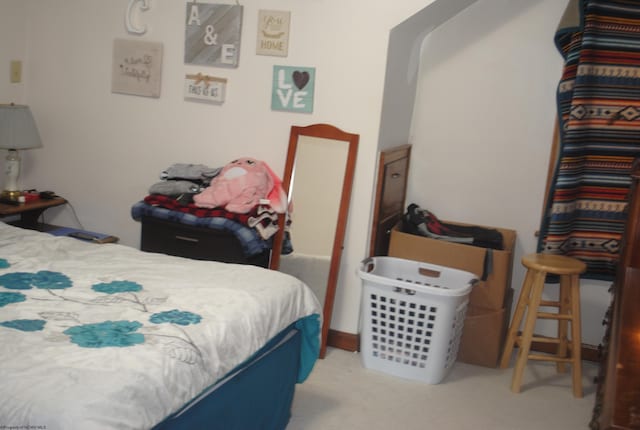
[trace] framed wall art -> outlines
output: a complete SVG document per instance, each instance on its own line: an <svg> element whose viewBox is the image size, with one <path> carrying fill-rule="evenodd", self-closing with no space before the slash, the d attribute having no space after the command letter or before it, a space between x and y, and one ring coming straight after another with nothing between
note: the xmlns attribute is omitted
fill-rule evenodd
<svg viewBox="0 0 640 430"><path fill-rule="evenodd" d="M112 75L112 92L117 93L150 97L160 98L163 45L161 43L136 40L115 39L113 46Z"/></svg>
<svg viewBox="0 0 640 430"><path fill-rule="evenodd" d="M215 4L188 2L186 6L185 47L184 63L189 64L223 67L237 67L239 60L243 9L242 5Z"/></svg>
<svg viewBox="0 0 640 430"><path fill-rule="evenodd" d="M208 75L201 73L189 74L185 76L184 96L185 100L199 101L209 103L218 104L222 104L225 98L227 79Z"/></svg>
<svg viewBox="0 0 640 430"><path fill-rule="evenodd" d="M307 113L313 112L313 107L315 80L315 68L304 67L276 66L274 68L272 94L272 110L276 110Z"/></svg>
<svg viewBox="0 0 640 430"><path fill-rule="evenodd" d="M258 14L258 25L256 50L256 54L261 55L265 55L285 57L288 55L289 34L290 20L290 12L284 11L260 10Z"/></svg>

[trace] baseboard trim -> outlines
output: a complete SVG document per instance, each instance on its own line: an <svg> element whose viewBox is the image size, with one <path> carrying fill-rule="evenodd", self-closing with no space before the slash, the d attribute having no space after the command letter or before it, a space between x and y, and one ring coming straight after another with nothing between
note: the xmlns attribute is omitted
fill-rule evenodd
<svg viewBox="0 0 640 430"><path fill-rule="evenodd" d="M327 345L333 347L353 352L359 351L360 340L359 335L330 329L328 333L327 341ZM599 348L597 346L586 344L582 344L581 352L581 356L583 360L594 362L601 362ZM538 342L533 342L531 348L533 351L552 354L554 353L554 345L548 343Z"/></svg>
<svg viewBox="0 0 640 430"><path fill-rule="evenodd" d="M359 335L350 333L343 332L331 329L329 329L327 339L327 345L333 347L353 352L359 351Z"/></svg>

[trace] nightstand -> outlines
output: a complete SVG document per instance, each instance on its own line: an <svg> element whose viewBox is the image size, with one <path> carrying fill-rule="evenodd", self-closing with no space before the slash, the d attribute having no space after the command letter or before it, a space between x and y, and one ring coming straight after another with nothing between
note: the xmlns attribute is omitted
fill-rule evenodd
<svg viewBox="0 0 640 430"><path fill-rule="evenodd" d="M43 212L49 208L66 204L67 202L64 198L58 197L51 199L40 199L15 205L10 204L0 203L0 218L16 215L20 216L19 220L10 224L23 228L35 230L42 230L42 224L38 223L38 219Z"/></svg>

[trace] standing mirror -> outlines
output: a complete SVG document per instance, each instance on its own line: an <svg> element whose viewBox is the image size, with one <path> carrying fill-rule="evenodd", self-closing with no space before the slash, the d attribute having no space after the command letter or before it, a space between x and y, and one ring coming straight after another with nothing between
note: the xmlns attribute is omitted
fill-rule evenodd
<svg viewBox="0 0 640 430"><path fill-rule="evenodd" d="M323 307L323 319L320 358L324 358L339 272L359 139L359 135L348 133L328 124L317 124L304 127L292 125L282 187L287 191L289 202L289 236L293 251L286 254L281 254L284 237L285 216L280 217L279 229L274 239L270 268L288 273L302 280L313 290Z"/></svg>

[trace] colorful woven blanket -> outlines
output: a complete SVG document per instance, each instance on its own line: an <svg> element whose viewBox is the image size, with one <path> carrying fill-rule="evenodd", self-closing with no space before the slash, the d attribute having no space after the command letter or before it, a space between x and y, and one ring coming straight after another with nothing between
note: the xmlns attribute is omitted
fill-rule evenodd
<svg viewBox="0 0 640 430"><path fill-rule="evenodd" d="M559 152L541 226L538 247L539 252L567 255L581 259L588 267L583 277L591 279L614 280L626 218L627 195L631 184L630 175L634 159L640 156L640 2L636 0L571 0L555 37L556 45L566 61L557 91L557 99L560 130Z"/></svg>

